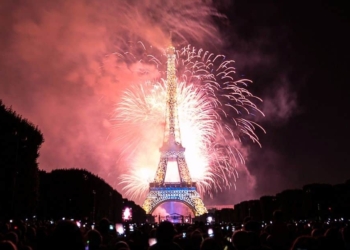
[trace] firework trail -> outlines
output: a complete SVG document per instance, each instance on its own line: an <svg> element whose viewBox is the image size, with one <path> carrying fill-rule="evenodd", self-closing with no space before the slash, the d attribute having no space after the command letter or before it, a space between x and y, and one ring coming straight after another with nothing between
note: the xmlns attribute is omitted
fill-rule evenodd
<svg viewBox="0 0 350 250"><path fill-rule="evenodd" d="M261 99L250 93L246 88L251 81L247 79L236 79L233 61L225 60L225 56L211 53L188 46L177 51L178 103L178 109L179 123L182 143L186 149L186 159L192 177L201 193L210 193L235 185L230 179L238 177L237 167L245 162L244 157L240 150L243 138L248 138L253 142L260 145L255 129L264 129L252 120L256 114L264 115L253 101ZM116 109L115 115L116 127L121 135L118 140L126 142L124 155L130 167L129 172L121 176L125 194L132 199L142 197L148 192L149 182L153 181L160 155L158 151L163 139L166 119L166 86L164 65L162 60L148 54L142 61L146 64L154 64L160 73L159 79L136 84L125 91L123 96ZM144 74L148 71L140 66L139 72Z"/></svg>

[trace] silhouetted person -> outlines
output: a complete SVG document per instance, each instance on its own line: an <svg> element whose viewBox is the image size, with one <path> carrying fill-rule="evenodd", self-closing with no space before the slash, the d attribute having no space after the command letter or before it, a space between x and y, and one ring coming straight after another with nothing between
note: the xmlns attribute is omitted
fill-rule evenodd
<svg viewBox="0 0 350 250"><path fill-rule="evenodd" d="M243 223L243 224L247 224L246 223L253 220L253 218L249 216L248 216L244 218Z"/></svg>
<svg viewBox="0 0 350 250"><path fill-rule="evenodd" d="M271 237L269 237L269 241L273 249L287 249L290 244L289 241L289 231L287 225L284 221L283 219L283 215L282 211L278 210L275 210L273 214L273 223L271 226L270 233Z"/></svg>
<svg viewBox="0 0 350 250"><path fill-rule="evenodd" d="M262 232L259 236L259 240L261 244L261 245L266 246L267 244L267 237L270 235L266 232Z"/></svg>
<svg viewBox="0 0 350 250"><path fill-rule="evenodd" d="M0 243L0 249L3 250L17 250L17 247L10 241L3 241L1 242Z"/></svg>
<svg viewBox="0 0 350 250"><path fill-rule="evenodd" d="M119 243L118 241L112 249L115 250L130 250L129 246L126 242L122 241L119 241Z"/></svg>
<svg viewBox="0 0 350 250"><path fill-rule="evenodd" d="M340 250L345 248L343 243L342 236L338 229L336 228L329 228L326 232L324 236L325 236L329 245L330 249L335 249Z"/></svg>
<svg viewBox="0 0 350 250"><path fill-rule="evenodd" d="M193 231L190 235L190 239L189 237L191 249L194 250L199 250L201 246L201 244L203 240L202 236L200 231L197 230Z"/></svg>
<svg viewBox="0 0 350 250"><path fill-rule="evenodd" d="M232 243L235 249L238 250L247 250L250 245L250 237L247 231L235 231L232 236Z"/></svg>
<svg viewBox="0 0 350 250"><path fill-rule="evenodd" d="M260 234L261 228L261 223L260 223L256 221L251 220L247 221L244 225L243 230L248 231L256 233L258 235Z"/></svg>
<svg viewBox="0 0 350 250"><path fill-rule="evenodd" d="M201 250L223 250L222 245L218 243L215 239L211 238L206 238L202 243L200 249Z"/></svg>
<svg viewBox="0 0 350 250"><path fill-rule="evenodd" d="M84 243L82 235L79 229L76 224L70 221L62 221L57 224L57 225L54 231L53 232L51 240L48 247L51 249L58 250L84 250Z"/></svg>
<svg viewBox="0 0 350 250"><path fill-rule="evenodd" d="M102 237L100 233L96 230L89 230L86 236L88 242L89 248L89 250L98 250L100 246L102 243Z"/></svg>
<svg viewBox="0 0 350 250"><path fill-rule="evenodd" d="M258 235L257 233L253 231L249 231L248 233L249 241L250 243L249 248L253 248L255 249L260 248L261 244L260 243L259 233Z"/></svg>
<svg viewBox="0 0 350 250"><path fill-rule="evenodd" d="M136 229L135 231L130 234L130 236L128 244L130 249L133 250L143 249L144 247L144 242L145 242L142 234L140 230Z"/></svg>
<svg viewBox="0 0 350 250"><path fill-rule="evenodd" d="M313 229L311 233L311 236L315 238L317 238L323 236L324 232L322 229L318 228L314 229Z"/></svg>
<svg viewBox="0 0 350 250"><path fill-rule="evenodd" d="M215 226L213 230L214 233L213 238L217 243L218 244L219 244L221 249L224 249L225 244L226 246L226 241L224 237L223 233L220 227L216 226Z"/></svg>
<svg viewBox="0 0 350 250"><path fill-rule="evenodd" d="M152 246L149 247L150 250L181 250L180 246L173 242L173 238L175 235L175 231L174 227L172 223L168 221L165 221L160 223L158 229L157 227L156 236L157 243Z"/></svg>
<svg viewBox="0 0 350 250"><path fill-rule="evenodd" d="M102 236L102 241L103 245L109 246L113 245L113 236L112 236L109 228L111 223L110 222L107 218L102 218L104 219L101 219L98 225L98 230Z"/></svg>
<svg viewBox="0 0 350 250"><path fill-rule="evenodd" d="M11 241L15 246L17 246L19 241L17 234L14 232L8 232L5 236L5 240Z"/></svg>
<svg viewBox="0 0 350 250"><path fill-rule="evenodd" d="M296 239L295 240L291 249L292 250L298 250L302 249L313 250L317 250L318 248L317 240L312 237L308 236L301 236ZM336 249L335 247L334 249Z"/></svg>

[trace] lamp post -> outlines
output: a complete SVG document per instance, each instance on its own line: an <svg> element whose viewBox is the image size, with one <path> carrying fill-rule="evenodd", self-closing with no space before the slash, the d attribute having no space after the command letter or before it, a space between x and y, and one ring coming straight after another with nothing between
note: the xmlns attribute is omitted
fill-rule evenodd
<svg viewBox="0 0 350 250"><path fill-rule="evenodd" d="M96 192L97 191L93 190L93 210L92 219L94 224L95 220L95 211L96 207L95 209L96 205Z"/></svg>
<svg viewBox="0 0 350 250"><path fill-rule="evenodd" d="M112 220L114 219L112 214L113 206L112 192L109 192L110 201L109 210L109 219Z"/></svg>
<svg viewBox="0 0 350 250"><path fill-rule="evenodd" d="M19 136L17 131L15 131L16 142L15 159L14 169L13 180L12 198L12 202L11 206L13 215L12 216L12 217L16 217L16 203L15 205L16 193L17 183L18 167L19 143Z"/></svg>

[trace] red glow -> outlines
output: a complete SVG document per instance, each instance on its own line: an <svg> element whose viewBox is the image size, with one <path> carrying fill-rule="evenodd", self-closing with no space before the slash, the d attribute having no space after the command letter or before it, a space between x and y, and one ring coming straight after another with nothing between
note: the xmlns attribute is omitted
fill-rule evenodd
<svg viewBox="0 0 350 250"><path fill-rule="evenodd" d="M142 65L141 61L119 60L118 52L123 54L132 37L147 42L158 52L170 44L168 27L172 27L174 34L180 34L185 39L179 43L184 44L185 40L192 40L205 47L209 41L221 44L216 25L212 23L212 8L202 1L193 0L167 1L165 5L162 0L146 1L133 1L132 5L120 0L92 1L78 0L74 1L64 0L61 1L30 1L24 4L7 1L8 15L0 16L2 27L9 27L4 29L2 63L0 91L2 101L38 127L44 135L45 141L40 149L39 168L49 172L54 169L83 168L99 176L121 193L122 187L117 177L129 170L128 159L121 159L120 154L126 150L131 150L115 139L120 132L113 128L111 118L115 105L119 101L124 90L135 84L159 77L159 70L151 65ZM157 166L159 158L158 151L159 143L153 148L149 147L144 153L146 166ZM193 177L202 178L202 171L193 171ZM147 74L138 74L141 68L147 68ZM188 164L195 161L188 153ZM155 173L146 171L152 179ZM183 137L189 136L184 132Z"/></svg>

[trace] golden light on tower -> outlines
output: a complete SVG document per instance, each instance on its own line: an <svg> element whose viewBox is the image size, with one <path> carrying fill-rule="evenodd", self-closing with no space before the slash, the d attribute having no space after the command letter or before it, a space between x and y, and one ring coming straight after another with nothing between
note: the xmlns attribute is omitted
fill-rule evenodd
<svg viewBox="0 0 350 250"><path fill-rule="evenodd" d="M177 107L177 84L175 60L176 58L176 52L174 46L169 46L166 51L167 55L167 76L166 80L167 88L166 111L166 120L167 124L165 128L165 134L163 144L160 149L161 155L160 159L153 183L150 183L150 191L143 205L143 207L147 213L151 213L158 205L166 201L178 201L184 203L190 207L195 215L200 215L207 212L207 211L201 198L196 189L196 184L192 180L186 161L184 153L185 149L181 143L180 129L179 125ZM176 163L180 179L180 182L176 183L172 183L166 182L166 173L170 163Z"/></svg>

